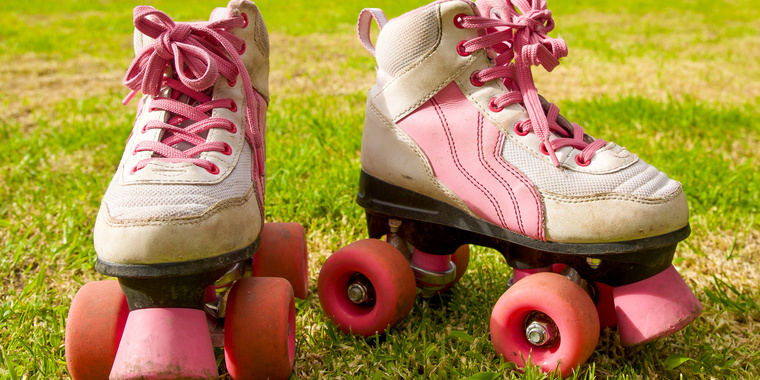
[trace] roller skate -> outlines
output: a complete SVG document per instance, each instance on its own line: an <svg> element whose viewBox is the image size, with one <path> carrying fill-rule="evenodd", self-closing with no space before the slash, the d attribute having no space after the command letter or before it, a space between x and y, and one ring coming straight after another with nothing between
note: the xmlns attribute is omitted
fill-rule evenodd
<svg viewBox="0 0 760 380"><path fill-rule="evenodd" d="M545 2L536 0L441 0L388 21L381 9L364 9L358 20L359 39L377 61L377 84L368 92L361 155L362 166L357 202L365 209L370 239L355 242L335 252L325 263L319 276L318 289L322 309L342 331L367 336L385 331L409 313L417 293L427 297L451 287L466 271L470 244L497 249L513 269L514 276L493 310L490 321L492 342L497 353L521 367L529 360L547 372L556 371L565 376L588 359L596 347L601 327L617 326L623 343L630 346L666 336L686 326L700 314L702 306L671 264L677 244L689 235L688 206L681 185L619 145L589 136L580 125L568 122L553 105L536 93L530 66L541 65L550 72L568 52L564 41L546 36L555 26ZM374 45L369 36L373 19L381 29Z"/></svg>
<svg viewBox="0 0 760 380"><path fill-rule="evenodd" d="M288 378L292 370L295 352L295 320L294 297L306 297L307 255L302 225L294 223L263 223L265 183L265 127L268 102L269 47L266 27L257 7L248 0L232 0L227 7L214 9L208 22L180 23L150 6L137 6L134 11L136 56L123 81L131 91L125 103L138 91L142 92L133 129L118 169L104 196L93 232L98 271L119 280L88 283L73 298L67 322L65 346L68 369L74 379L219 378L214 347L223 347L227 372L234 378Z"/></svg>

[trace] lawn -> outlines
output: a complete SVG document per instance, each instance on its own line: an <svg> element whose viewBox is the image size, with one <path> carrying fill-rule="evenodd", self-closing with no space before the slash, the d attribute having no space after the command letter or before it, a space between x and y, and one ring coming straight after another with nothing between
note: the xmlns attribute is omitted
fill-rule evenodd
<svg viewBox="0 0 760 380"><path fill-rule="evenodd" d="M690 204L692 236L679 246L674 263L704 305L704 314L689 327L669 338L633 348L623 348L615 331L603 331L597 350L576 376L580 378L733 378L760 378L760 233L758 214L760 207L760 5L754 0L677 0L671 1L549 0L559 34L567 41L570 54L552 74L535 69L538 91L560 106L563 114L595 136L619 143L683 184ZM146 2L182 21L206 19L213 6L225 6L223 0L101 1L59 0L42 5L14 0L0 5L0 184L0 377L14 379L67 378L63 337L69 302L80 285L103 277L93 269L92 229L100 200L114 172L131 128L135 102L125 108L119 101L128 93L120 81L131 60L132 7ZM297 302L297 356L292 378L418 378L447 379L540 378L544 375L528 369L523 375L500 361L490 343L488 327L491 308L504 290L511 271L496 251L475 249L468 273L450 292L427 301L418 299L410 315L386 335L366 339L344 335L331 325L320 309L315 287L320 267L332 251L367 235L363 212L354 202L360 165L359 155L365 95L374 82L374 61L355 38L355 20L362 7L381 7L391 18L426 3L422 1L373 0L329 2L262 0L258 2L271 34L271 104L268 116L268 175L266 216L268 221L298 221L306 227L310 256L309 298Z"/></svg>

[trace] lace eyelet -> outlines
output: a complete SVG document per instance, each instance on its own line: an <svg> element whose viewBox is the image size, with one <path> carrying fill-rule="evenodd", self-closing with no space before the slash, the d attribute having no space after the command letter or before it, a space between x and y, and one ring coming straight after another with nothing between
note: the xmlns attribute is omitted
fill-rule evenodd
<svg viewBox="0 0 760 380"><path fill-rule="evenodd" d="M224 148L224 149L221 153L227 156L231 155L232 154L232 150L230 146L230 145L225 143Z"/></svg>
<svg viewBox="0 0 760 380"><path fill-rule="evenodd" d="M458 44L456 49L458 54L463 57L466 57L471 55L471 53L465 51L465 49L464 44L468 41L464 40Z"/></svg>
<svg viewBox="0 0 760 380"><path fill-rule="evenodd" d="M517 122L514 126L514 130L517 135L521 136L525 136L529 134L529 131L524 131L521 129L522 123L523 122Z"/></svg>
<svg viewBox="0 0 760 380"><path fill-rule="evenodd" d="M247 28L248 24L249 24L248 19L248 17L246 13L241 13L241 15L244 21L244 23L242 27L243 29Z"/></svg>
<svg viewBox="0 0 760 380"><path fill-rule="evenodd" d="M245 53L246 49L246 44L244 40L243 43L241 50L239 51L238 52L239 55L243 55Z"/></svg>
<svg viewBox="0 0 760 380"><path fill-rule="evenodd" d="M461 13L459 14L458 14L454 17L453 22L455 26L456 27L460 29L464 29L464 27L462 24L463 18L468 15Z"/></svg>
<svg viewBox="0 0 760 380"><path fill-rule="evenodd" d="M489 108L492 112L496 112L496 113L500 112L505 108L501 107L497 107L495 103L496 98L492 98L490 102L489 103Z"/></svg>
<svg viewBox="0 0 760 380"><path fill-rule="evenodd" d="M220 172L219 168L214 164L211 164L211 168L210 169L208 168L206 169L210 174L215 175L219 174Z"/></svg>
<svg viewBox="0 0 760 380"><path fill-rule="evenodd" d="M540 146L540 150L543 154L548 156L549 154L549 153L546 148L543 142L542 144L541 142Z"/></svg>
<svg viewBox="0 0 760 380"><path fill-rule="evenodd" d="M230 133L235 134L237 133L237 129L234 123L230 123L231 125L231 126L228 130Z"/></svg>
<svg viewBox="0 0 760 380"><path fill-rule="evenodd" d="M139 169L136 167L132 167L134 168L130 169L129 173L130 175L134 175Z"/></svg>
<svg viewBox="0 0 760 380"><path fill-rule="evenodd" d="M575 161L577 165L584 167L589 166L591 162L591 160L585 161L583 161L580 154L579 154L575 156Z"/></svg>
<svg viewBox="0 0 760 380"><path fill-rule="evenodd" d="M234 79L227 79L228 86L230 87L234 87L236 84L236 80L237 82L236 78L232 78Z"/></svg>
<svg viewBox="0 0 760 380"><path fill-rule="evenodd" d="M141 134L143 134L147 133L147 124L145 124L141 129Z"/></svg>
<svg viewBox="0 0 760 380"><path fill-rule="evenodd" d="M232 103L230 108L229 109L231 112L236 113L238 109L236 102L233 100L231 100Z"/></svg>
<svg viewBox="0 0 760 380"><path fill-rule="evenodd" d="M479 69L478 71L474 71L470 76L470 81L473 86L478 87L482 87L484 84L484 82L482 82L476 79L476 75L481 71Z"/></svg>

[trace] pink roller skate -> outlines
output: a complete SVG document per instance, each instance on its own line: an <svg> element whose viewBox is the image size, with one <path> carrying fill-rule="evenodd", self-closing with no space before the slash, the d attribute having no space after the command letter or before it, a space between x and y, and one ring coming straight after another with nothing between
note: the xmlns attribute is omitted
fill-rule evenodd
<svg viewBox="0 0 760 380"><path fill-rule="evenodd" d="M69 371L74 379L136 379L215 378L219 376L213 347L224 347L226 367L232 378L287 378L291 373L295 352L295 320L294 297L306 297L307 259L303 228L297 223L263 224L265 165L265 119L268 102L269 47L267 30L257 7L248 0L232 0L227 7L214 10L209 22L175 23L169 16L149 6L138 6L134 11L136 57L123 82L134 92L141 91L135 124L117 171L103 199L95 226L94 241L98 257L96 270L119 279L86 284L73 299L66 329L66 354Z"/></svg>
<svg viewBox="0 0 760 380"><path fill-rule="evenodd" d="M538 64L551 71L568 52L564 41L546 36L555 26L545 2L538 0L441 0L388 21L380 9L366 9L359 15L359 38L377 60L377 84L369 91L364 125L358 202L366 211L370 238L345 247L331 255L320 272L318 291L323 309L343 331L366 335L384 331L410 312L416 291L428 296L451 286L464 272L469 256L468 243L499 250L514 270L513 284L495 305L491 318L491 337L497 353L523 367L528 357L547 372L557 370L565 377L589 358L597 343L600 327L617 325L624 344L632 345L669 335L690 323L701 311L701 305L671 264L677 243L689 236L688 207L681 185L617 144L590 137L580 126L561 117L558 108L537 95L530 68ZM375 45L369 39L369 29L373 18L381 29Z"/></svg>

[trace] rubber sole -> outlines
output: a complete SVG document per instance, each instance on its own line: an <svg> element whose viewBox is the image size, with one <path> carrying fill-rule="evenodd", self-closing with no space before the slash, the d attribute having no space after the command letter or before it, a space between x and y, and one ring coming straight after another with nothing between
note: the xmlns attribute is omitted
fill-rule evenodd
<svg viewBox="0 0 760 380"><path fill-rule="evenodd" d="M403 221L397 234L422 251L433 254L445 255L452 254L460 245L471 244L497 249L504 256L510 266L520 268L538 268L560 263L570 265L585 278L614 286L621 286L642 280L661 272L670 266L677 244L691 234L689 225L675 231L658 236L626 241L599 243L562 243L537 240L508 230L479 218L444 202L389 183L372 176L362 170L357 202L366 211L370 237L379 238L390 232L389 219L397 219Z"/></svg>
<svg viewBox="0 0 760 380"><path fill-rule="evenodd" d="M260 239L247 247L226 254L204 259L172 263L140 264L118 264L106 262L98 259L95 266L100 273L110 276L117 277L123 291L126 296L130 310L136 310L150 308L183 308L204 309L205 289L217 280L235 264L251 259L260 246Z"/></svg>
<svg viewBox="0 0 760 380"><path fill-rule="evenodd" d="M258 250L260 243L260 239L258 239L247 247L224 254L204 259L166 263L142 264L129 264L111 263L98 259L95 265L96 270L102 274L120 278L150 278L183 276L193 274L198 274L206 272L212 272L221 268L225 268L251 257Z"/></svg>

